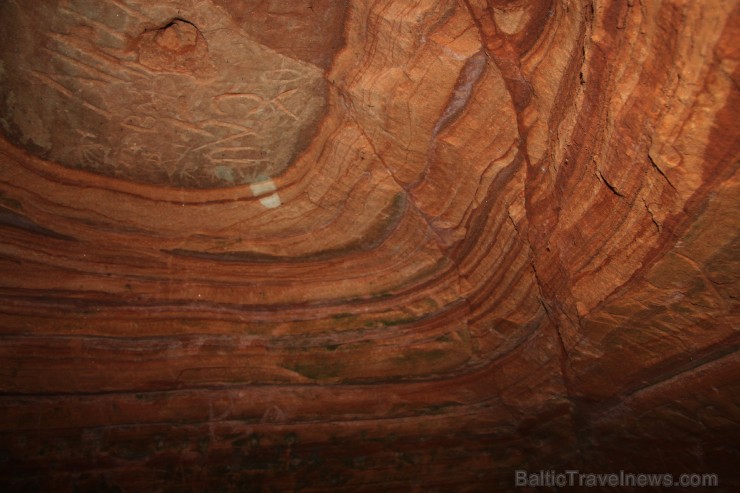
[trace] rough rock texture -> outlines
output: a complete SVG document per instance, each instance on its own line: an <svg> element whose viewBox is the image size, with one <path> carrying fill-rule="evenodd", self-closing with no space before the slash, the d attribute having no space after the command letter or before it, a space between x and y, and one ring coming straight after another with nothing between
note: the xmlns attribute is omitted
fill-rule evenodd
<svg viewBox="0 0 740 493"><path fill-rule="evenodd" d="M738 301L740 207L738 93L740 4L731 0L463 0L241 1L45 0L0 2L0 420L0 478L4 491L512 491L515 469L718 473L722 492L740 488L740 343Z"/></svg>
<svg viewBox="0 0 740 493"><path fill-rule="evenodd" d="M249 183L279 174L307 146L326 107L327 86L321 61L276 53L268 39L253 39L237 20L211 2L172 2L79 0L75 1L43 0L25 4L5 2L0 6L2 47L4 101L0 113L0 124L10 139L40 156L65 165L143 183L203 188ZM277 45L281 53L295 44L312 47L326 56L334 55L330 45L308 42L298 33L287 46ZM341 16L320 20L311 27L341 32Z"/></svg>

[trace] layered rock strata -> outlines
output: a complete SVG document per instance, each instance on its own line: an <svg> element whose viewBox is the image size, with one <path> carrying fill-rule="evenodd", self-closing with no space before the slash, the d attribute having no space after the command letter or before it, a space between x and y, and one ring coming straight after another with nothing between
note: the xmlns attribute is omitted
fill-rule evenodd
<svg viewBox="0 0 740 493"><path fill-rule="evenodd" d="M725 492L737 487L740 385L738 316L739 130L737 113L740 12L736 1L628 0L457 0L314 2L174 0L44 1L0 4L0 427L0 478L8 491L408 491L512 491L515 469L718 473Z"/></svg>

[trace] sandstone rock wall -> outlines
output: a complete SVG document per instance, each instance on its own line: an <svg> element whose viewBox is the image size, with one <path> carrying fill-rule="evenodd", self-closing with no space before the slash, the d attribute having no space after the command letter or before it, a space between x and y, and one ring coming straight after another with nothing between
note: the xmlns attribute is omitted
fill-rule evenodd
<svg viewBox="0 0 740 493"><path fill-rule="evenodd" d="M738 318L738 109L739 14L737 1L629 0L451 0L326 2L230 1L46 0L0 4L0 423L0 478L10 491L288 491L512 491L514 470L573 467L592 471L717 472L725 492L737 487L740 380Z"/></svg>

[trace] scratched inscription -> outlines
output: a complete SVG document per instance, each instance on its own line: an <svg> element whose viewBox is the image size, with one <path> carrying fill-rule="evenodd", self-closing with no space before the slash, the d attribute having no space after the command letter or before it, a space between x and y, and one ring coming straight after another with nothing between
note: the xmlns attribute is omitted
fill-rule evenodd
<svg viewBox="0 0 740 493"><path fill-rule="evenodd" d="M44 0L33 2L1 2L0 10L0 52L0 130L12 141L43 157L68 166L142 183L200 188L234 186L282 173L310 140L326 105L326 84L321 67L278 53L252 39L220 8L209 2L122 0Z"/></svg>

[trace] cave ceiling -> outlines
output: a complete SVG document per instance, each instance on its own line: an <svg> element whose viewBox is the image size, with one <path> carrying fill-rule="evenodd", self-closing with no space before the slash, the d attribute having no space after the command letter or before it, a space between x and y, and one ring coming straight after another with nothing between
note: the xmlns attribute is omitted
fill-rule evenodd
<svg viewBox="0 0 740 493"><path fill-rule="evenodd" d="M603 0L238 1L234 0L43 0L0 2L0 482L10 491L513 491L515 470L563 469L718 474L725 492L739 486L740 378L738 295L740 209L738 93L740 14L737 1Z"/></svg>

